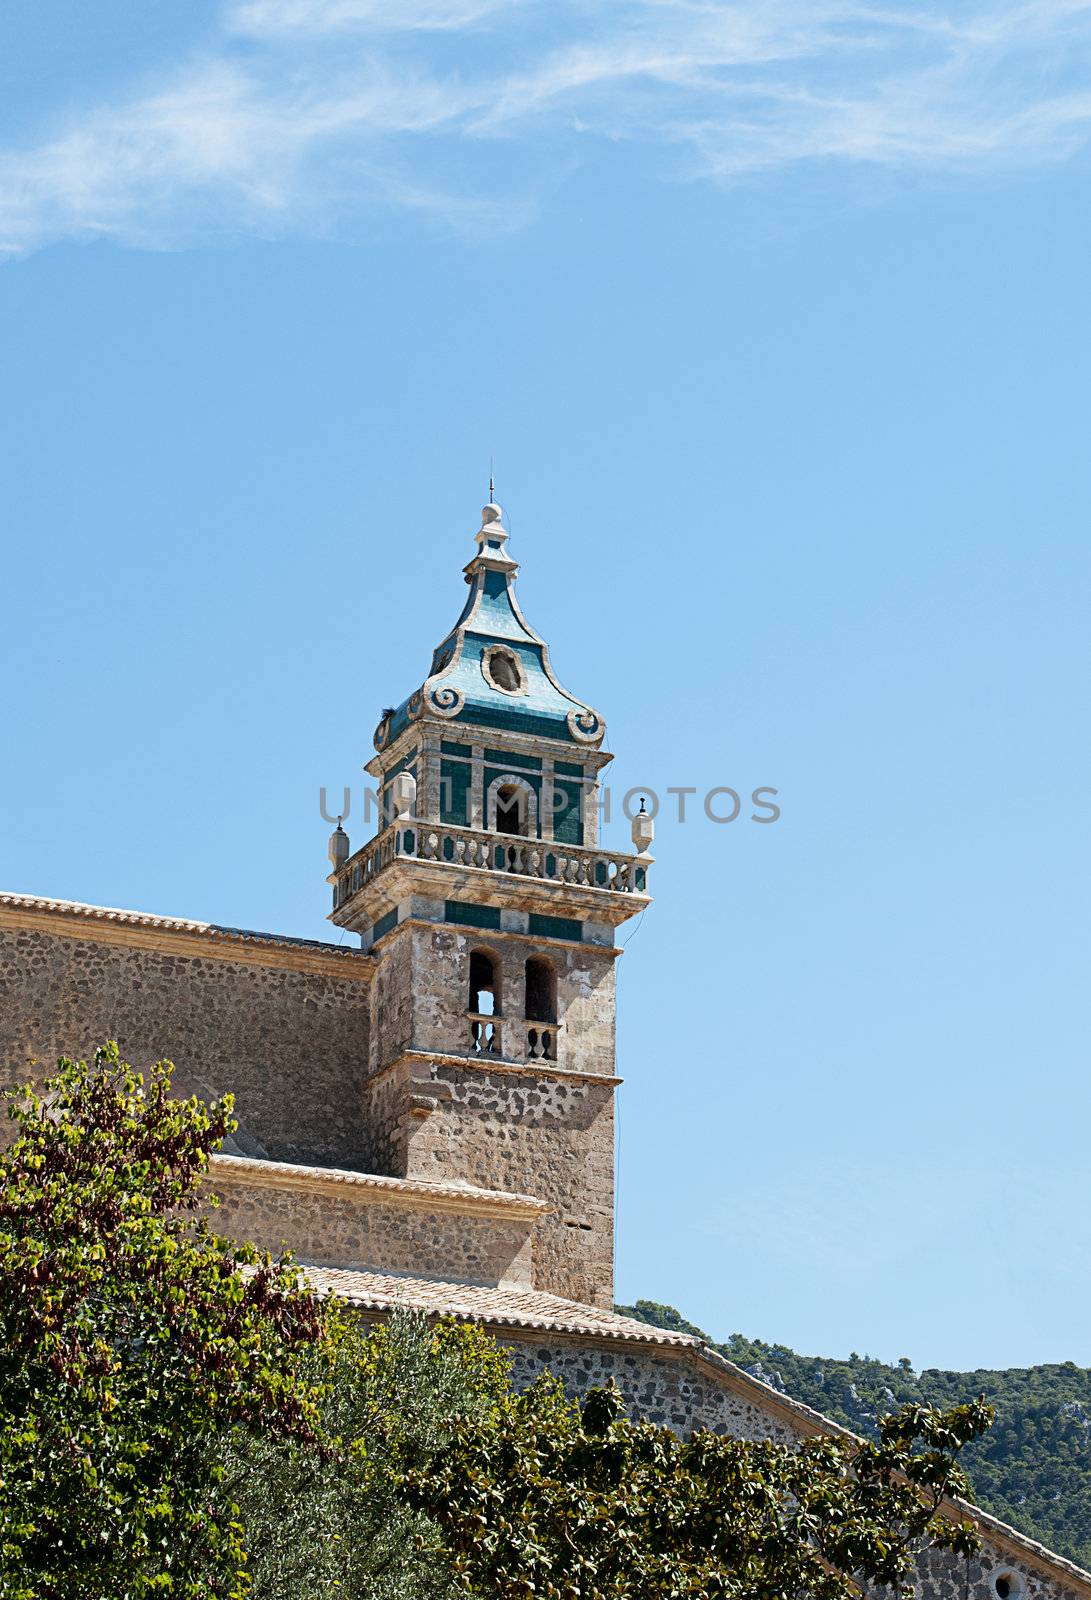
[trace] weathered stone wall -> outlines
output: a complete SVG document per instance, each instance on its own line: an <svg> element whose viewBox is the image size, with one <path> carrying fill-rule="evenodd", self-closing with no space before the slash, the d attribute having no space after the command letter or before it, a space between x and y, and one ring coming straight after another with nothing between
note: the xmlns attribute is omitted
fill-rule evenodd
<svg viewBox="0 0 1091 1600"><path fill-rule="evenodd" d="M506 1068L417 1057L414 1061L405 1175L430 1180L463 1180L475 1186L537 1196L555 1209L539 1223L535 1241L535 1286L573 1300L605 1306L612 1304L613 1114L612 1083L530 1067Z"/></svg>
<svg viewBox="0 0 1091 1600"><path fill-rule="evenodd" d="M370 1065L373 1071L398 1057L413 1044L415 1023L414 983L421 984L420 975L414 971L412 956L412 930L398 928L383 945L383 958L377 960L377 971L372 985Z"/></svg>
<svg viewBox="0 0 1091 1600"><path fill-rule="evenodd" d="M547 1369L562 1380L568 1393L577 1396L613 1380L621 1390L630 1414L685 1434L700 1427L742 1438L791 1444L803 1437L803 1430L729 1387L680 1354L664 1353L653 1346L640 1350L614 1341L604 1344L551 1341L547 1334L538 1342L503 1338L514 1355L513 1378L521 1388Z"/></svg>
<svg viewBox="0 0 1091 1600"><path fill-rule="evenodd" d="M413 1125L410 1115L410 1065L406 1062L369 1080L364 1093L366 1136L366 1164L363 1170L393 1176L406 1176L408 1169L408 1142Z"/></svg>
<svg viewBox="0 0 1091 1600"><path fill-rule="evenodd" d="M156 948L148 937L140 944L109 943L34 929L0 926L0 1078L6 1086L25 1080L30 1059L37 1059L42 1077L60 1054L83 1056L106 1038L117 1038L123 1056L139 1066L165 1055L175 1061L177 1090L207 1098L233 1091L240 1128L235 1140L242 1151L282 1160L352 1168L363 1164L363 1099L369 1032L369 983L359 979L203 953L195 940L192 954Z"/></svg>
<svg viewBox="0 0 1091 1600"><path fill-rule="evenodd" d="M1081 1600L1075 1587L1069 1585L1061 1574L1049 1571L1019 1556L1006 1541L1002 1543L985 1529L983 1536L983 1549L979 1555L968 1560L935 1550L926 1551L918 1559L918 1592L923 1600L1000 1600L999 1580L1006 1584L1007 1600Z"/></svg>
<svg viewBox="0 0 1091 1600"><path fill-rule="evenodd" d="M465 1207L460 1210L426 1197L393 1193L347 1182L319 1186L292 1181L281 1187L266 1181L256 1182L252 1172L232 1173L225 1165L216 1165L207 1187L223 1201L211 1214L212 1227L225 1237L256 1243L274 1252L287 1247L308 1264L409 1274L485 1284L527 1285L531 1284L533 1218Z"/></svg>

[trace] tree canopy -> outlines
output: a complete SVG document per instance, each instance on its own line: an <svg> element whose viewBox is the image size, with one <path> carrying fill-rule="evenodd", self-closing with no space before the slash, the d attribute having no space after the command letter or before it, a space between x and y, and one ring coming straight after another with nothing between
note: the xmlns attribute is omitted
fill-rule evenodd
<svg viewBox="0 0 1091 1600"><path fill-rule="evenodd" d="M748 1442L700 1430L684 1441L665 1428L627 1419L618 1389L593 1390L580 1406L567 1399L558 1381L546 1375L521 1394L509 1389L484 1424L457 1425L452 1441L429 1464L406 1475L411 1499L440 1525L467 1594L514 1600L704 1600L809 1596L816 1600L847 1600L866 1582L901 1590L913 1576L913 1557L924 1542L965 1553L979 1548L975 1528L941 1513L945 1496L966 1488L956 1460L962 1446L988 1426L989 1408L978 1402L942 1414L919 1406L887 1420L877 1444L822 1436L795 1446Z"/></svg>

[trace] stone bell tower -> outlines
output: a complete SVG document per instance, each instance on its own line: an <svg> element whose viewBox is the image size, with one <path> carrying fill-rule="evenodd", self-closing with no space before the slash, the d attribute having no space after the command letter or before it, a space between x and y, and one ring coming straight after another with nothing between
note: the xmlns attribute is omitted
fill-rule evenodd
<svg viewBox="0 0 1091 1600"><path fill-rule="evenodd" d="M632 826L636 855L603 850L598 839L600 773L612 757L601 750L605 729L601 716L560 687L546 645L524 620L513 588L516 571L498 505L488 504L465 577L469 592L458 622L434 651L426 681L379 721L368 771L377 782L383 806L377 835L353 854L340 826L331 841L333 922L358 934L378 965L373 983L366 1115L372 1171L532 1196L548 1205L534 1238L534 1282L539 1289L602 1306L612 1303L616 928L646 907L652 821L641 815Z"/></svg>

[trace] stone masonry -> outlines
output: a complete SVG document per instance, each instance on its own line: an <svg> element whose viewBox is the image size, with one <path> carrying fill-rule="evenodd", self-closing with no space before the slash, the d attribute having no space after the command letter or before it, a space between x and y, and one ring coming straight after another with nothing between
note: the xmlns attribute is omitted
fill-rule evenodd
<svg viewBox="0 0 1091 1600"><path fill-rule="evenodd" d="M167 1055L175 1062L177 1091L210 1099L229 1091L235 1094L239 1151L280 1160L360 1167L365 1149L361 1096L367 1068L371 963L356 950L334 953L284 941L248 939L166 919L111 920L89 908L0 896L0 1058L6 1087L27 1079L31 1061L50 1066L62 1054L85 1056L99 1041L116 1038L124 1056L138 1066Z"/></svg>
<svg viewBox="0 0 1091 1600"><path fill-rule="evenodd" d="M218 1155L207 1187L220 1198L214 1217L216 1229L227 1236L261 1241L272 1249L290 1249L298 1259L316 1265L422 1274L488 1286L530 1286L533 1281L533 1226L547 1208L533 1197L441 1184L432 1184Z"/></svg>

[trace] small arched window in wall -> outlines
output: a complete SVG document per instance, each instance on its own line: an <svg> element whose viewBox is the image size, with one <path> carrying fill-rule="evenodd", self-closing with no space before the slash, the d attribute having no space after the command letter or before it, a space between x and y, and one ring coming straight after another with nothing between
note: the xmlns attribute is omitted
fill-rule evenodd
<svg viewBox="0 0 1091 1600"><path fill-rule="evenodd" d="M524 837L536 837L538 824L536 793L529 783L514 773L505 773L491 781L486 796L486 826L493 832Z"/></svg>
<svg viewBox="0 0 1091 1600"><path fill-rule="evenodd" d="M556 1027L557 1005L556 972L552 963L546 958L532 957L526 960L524 1011L526 1030L526 1055L529 1060L544 1059L553 1061L557 1059L557 1040Z"/></svg>
<svg viewBox="0 0 1091 1600"><path fill-rule="evenodd" d="M502 785L497 793L496 831L525 837L527 831L525 797L523 792L517 785Z"/></svg>
<svg viewBox="0 0 1091 1600"><path fill-rule="evenodd" d="M470 1045L473 1054L499 1054L499 1038L497 1024L490 1019L500 1015L500 992L496 959L486 951L474 950L470 955L468 1011L470 1023Z"/></svg>
<svg viewBox="0 0 1091 1600"><path fill-rule="evenodd" d="M469 1004L468 1008L471 1012L481 1015L499 1014L499 986L497 980L495 959L486 951L474 950L470 956Z"/></svg>
<svg viewBox="0 0 1091 1600"><path fill-rule="evenodd" d="M551 962L542 957L531 957L525 963L525 1020L555 1024L557 1019L556 972Z"/></svg>

